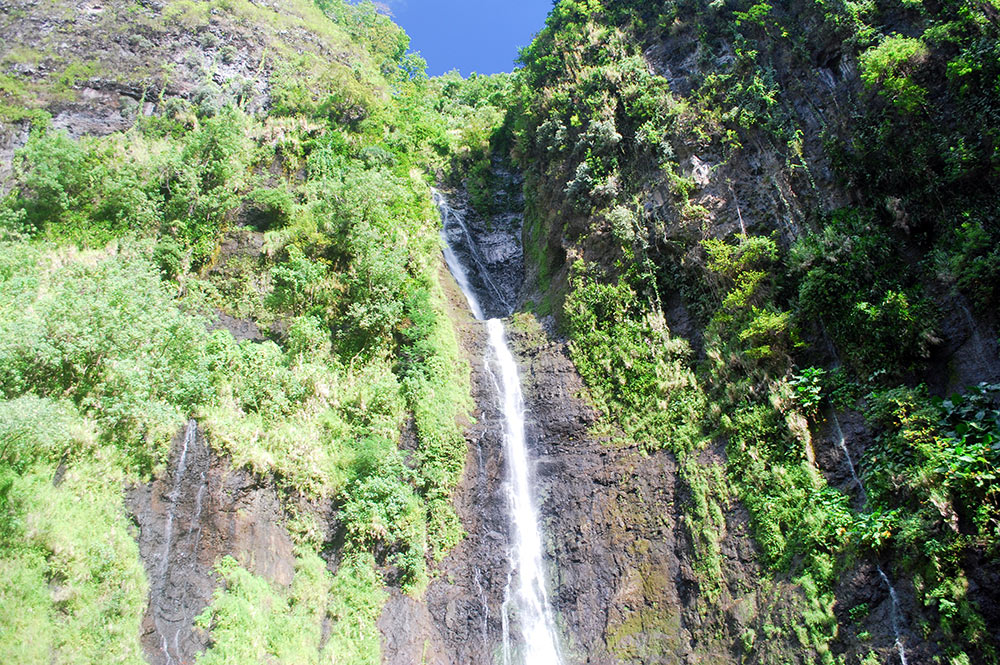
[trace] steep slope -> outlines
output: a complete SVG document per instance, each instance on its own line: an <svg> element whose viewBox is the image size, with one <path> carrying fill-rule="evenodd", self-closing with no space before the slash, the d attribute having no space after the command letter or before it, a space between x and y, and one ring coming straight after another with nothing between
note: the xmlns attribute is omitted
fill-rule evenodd
<svg viewBox="0 0 1000 665"><path fill-rule="evenodd" d="M0 657L6 662L99 662L111 653L128 662L379 662L381 640L376 624L390 587L420 598L434 566L463 536L451 499L467 454L460 424L470 406L468 376L439 284L438 223L425 175L482 146L479 136L500 114L476 98L490 83L426 79L419 59L406 54L406 35L370 4L292 2L220 2L25 4L4 5L3 122L6 155L0 221L0 443L0 586L4 600Z"/></svg>
<svg viewBox="0 0 1000 665"><path fill-rule="evenodd" d="M817 3L560 1L513 76L427 79L403 32L369 2L211 1L46 3L14 0L0 12L0 498L0 661L21 663L122 662L489 663L499 658L509 563L500 415L482 334L440 261L439 219L428 186L446 187L515 290L521 278L520 253L508 240L523 226L524 285L509 330L521 366L551 590L567 663L995 663L1000 642L998 347L996 341L1000 44L996 1Z"/></svg>
<svg viewBox="0 0 1000 665"><path fill-rule="evenodd" d="M612 3L563 1L556 6L545 29L523 55L525 94L514 132L514 155L526 173L528 281L524 305L561 334L603 420L600 430L651 455L630 477L638 479L664 455L677 460L662 486L679 485L677 521L688 533L680 558L691 566L691 578L664 574L641 590L641 620L609 622L602 639L625 662L653 662L667 652L695 653L714 662L897 661L900 643L912 662L996 662L997 519L995 490L998 364L992 271L997 202L995 117L1000 104L994 82L998 72L996 8L988 3L818 3L804 7L746 3ZM636 499L632 529L674 511L657 498ZM552 547L559 570L581 557ZM652 555L664 570L674 569L672 552ZM845 452L852 456L864 488L853 478ZM931 397L954 390L964 393L945 401Z"/></svg>

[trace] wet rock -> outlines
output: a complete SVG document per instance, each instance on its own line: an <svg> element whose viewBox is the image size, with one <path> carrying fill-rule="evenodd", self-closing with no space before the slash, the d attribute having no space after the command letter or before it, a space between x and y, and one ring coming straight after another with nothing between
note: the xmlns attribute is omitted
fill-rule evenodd
<svg viewBox="0 0 1000 665"><path fill-rule="evenodd" d="M150 583L149 605L143 620L141 640L150 665L193 662L195 655L206 648L208 635L195 628L194 619L208 604L219 581L212 568L223 555L233 556L252 572L277 584L290 585L294 574L294 557L291 540L283 524L283 513L275 489L245 471L232 469L228 460L211 451L195 422L191 421L175 438L167 467L161 476L150 483L132 488L126 495L127 504L138 526L138 543Z"/></svg>
<svg viewBox="0 0 1000 665"><path fill-rule="evenodd" d="M209 324L209 330L225 329L230 332L236 340L244 341L246 340L258 342L265 340L265 336L261 332L256 323L252 320L236 318L220 310L216 310L216 320Z"/></svg>
<svg viewBox="0 0 1000 665"><path fill-rule="evenodd" d="M501 416L493 379L484 362L487 344L484 324L473 319L462 293L442 265L441 276L446 285L451 317L456 323L472 369L472 389L476 405L475 422L467 431L468 450L464 475L455 492L455 506L467 535L440 564L423 598L419 602L395 592L391 594L378 624L382 635L383 662L389 665L416 665L426 662L444 665L492 664L503 646L502 606L510 568L507 556L508 531Z"/></svg>
<svg viewBox="0 0 1000 665"><path fill-rule="evenodd" d="M925 380L935 394L944 395L962 391L981 382L993 383L1000 381L1000 347L998 343L996 314L973 316L972 305L953 285L933 283L928 290L940 313L940 318L937 328L942 342L935 346Z"/></svg>
<svg viewBox="0 0 1000 665"><path fill-rule="evenodd" d="M524 275L524 260L521 239L523 216L518 211L485 217L477 212L462 191L448 191L446 199L442 199L443 234L447 237L448 243L462 264L471 267L466 276L486 319L510 315L517 303Z"/></svg>

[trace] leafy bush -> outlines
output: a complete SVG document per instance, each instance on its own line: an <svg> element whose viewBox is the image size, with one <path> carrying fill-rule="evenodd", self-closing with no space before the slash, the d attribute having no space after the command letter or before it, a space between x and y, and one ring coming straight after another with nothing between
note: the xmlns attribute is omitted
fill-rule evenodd
<svg viewBox="0 0 1000 665"><path fill-rule="evenodd" d="M790 383L794 390L795 401L807 416L813 419L818 418L819 407L823 397L823 378L827 372L822 368L814 367L803 368L800 374L793 376Z"/></svg>
<svg viewBox="0 0 1000 665"><path fill-rule="evenodd" d="M835 213L821 232L805 235L792 250L793 263L801 276L798 289L800 319L822 322L848 364L862 377L886 373L895 375L917 365L928 357L937 340L934 327L937 320L933 306L908 280L910 276L893 250L894 242L888 233L859 211L844 210Z"/></svg>
<svg viewBox="0 0 1000 665"><path fill-rule="evenodd" d="M12 477L8 468L0 468L0 522L3 526L0 553L0 621L6 628L0 636L0 659L29 665L90 663L101 661L113 652L120 662L139 665L145 661L139 642L140 625L148 592L146 577L121 499L119 474L107 461L74 460L57 486L52 485L54 465L42 461ZM40 422L31 429L45 443L48 424ZM58 439L47 442L50 449L60 446Z"/></svg>
<svg viewBox="0 0 1000 665"><path fill-rule="evenodd" d="M271 268L271 277L274 288L269 301L272 308L282 311L316 313L323 314L323 308L331 298L326 266L321 262L307 258L297 246L291 245L288 249L288 261Z"/></svg>
<svg viewBox="0 0 1000 665"><path fill-rule="evenodd" d="M278 188L257 188L250 192L248 199L250 203L249 217L253 226L259 230L266 230L286 226L291 220L295 211L295 202L292 193L286 188L280 187Z"/></svg>
<svg viewBox="0 0 1000 665"><path fill-rule="evenodd" d="M742 236L735 245L718 239L711 239L701 242L707 256L707 266L722 300L706 330L706 339L714 348L712 353L721 370L734 363L743 367L754 368L761 364L776 364L786 358L792 347L790 313L780 310L773 302L773 279L769 273L778 256L777 245L772 238Z"/></svg>
<svg viewBox="0 0 1000 665"><path fill-rule="evenodd" d="M868 418L885 429L861 460L871 507L867 523L877 518L887 521L885 527L879 523L876 538L869 537L870 546L891 546L921 577L919 592L925 605L937 609L942 630L949 636L948 650L955 654L984 638L986 629L982 618L968 597L963 554L972 543L964 534L992 541L1000 536L1000 508L995 481L1000 467L1000 412L997 408L998 386L981 384L960 395L943 398L929 398L925 387L888 389L869 395ZM861 537L873 529L862 530Z"/></svg>
<svg viewBox="0 0 1000 665"><path fill-rule="evenodd" d="M575 267L574 290L566 299L564 312L571 339L570 346L571 356L599 408L618 423L626 435L646 449L667 448L679 453L688 451L701 441L700 419L706 401L688 364L690 349L686 341L671 336L661 317L642 314L642 304L634 290L623 279L611 284L602 284L589 277L581 264Z"/></svg>
<svg viewBox="0 0 1000 665"><path fill-rule="evenodd" d="M928 48L921 40L897 35L885 36L877 45L863 52L859 58L860 74L863 82L869 87L876 87L899 108L904 111L911 112L925 103L927 91L910 78L915 69L928 57Z"/></svg>
<svg viewBox="0 0 1000 665"><path fill-rule="evenodd" d="M27 471L38 463L54 464L72 459L94 446L96 438L92 423L81 420L73 404L28 394L11 400L0 401L0 467L20 474Z"/></svg>
<svg viewBox="0 0 1000 665"><path fill-rule="evenodd" d="M295 575L290 589L280 589L245 569L232 557L224 556L215 567L224 584L214 592L211 604L196 620L196 625L204 630L212 630L212 646L198 656L198 662L213 665L225 665L272 660L285 663L315 663L322 643L322 626L330 599L331 579L324 562L314 553L298 552Z"/></svg>
<svg viewBox="0 0 1000 665"><path fill-rule="evenodd" d="M61 262L50 257L48 266L38 257L27 274L11 275L0 283L0 292L7 303L20 306L5 309L0 316L0 394L9 399L29 393L56 398L66 398L97 419L104 433L146 469L162 455L171 435L190 413L210 400L211 384L206 347L207 333L201 320L181 314L152 264L137 256L93 255L82 261L64 255ZM2 252L19 253L20 246L7 246Z"/></svg>
<svg viewBox="0 0 1000 665"><path fill-rule="evenodd" d="M72 139L64 132L45 133L36 131L32 133L25 147L18 153L14 166L17 180L21 187L22 204L27 212L27 221L37 230L49 223L58 223L64 220L70 223L80 220L69 219L81 206L81 198L90 186L90 174L87 151L80 143Z"/></svg>

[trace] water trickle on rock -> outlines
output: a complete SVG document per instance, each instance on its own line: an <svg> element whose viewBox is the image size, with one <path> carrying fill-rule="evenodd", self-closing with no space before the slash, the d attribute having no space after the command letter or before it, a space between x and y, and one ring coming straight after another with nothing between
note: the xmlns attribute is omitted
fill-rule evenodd
<svg viewBox="0 0 1000 665"><path fill-rule="evenodd" d="M499 395L504 419L504 448L508 473L507 485L512 539L509 550L511 570L502 607L503 645L503 665L556 665L561 662L554 620L546 589L541 534L531 484L531 472L525 436L525 419L523 397L516 364L507 344L503 323L498 317L485 320L489 341L487 367ZM489 263L480 250L461 212L451 207L443 195L434 191L434 199L442 215L445 261L464 294L475 317L483 321L493 311L503 316L512 312L514 298L492 274Z"/></svg>
<svg viewBox="0 0 1000 665"><path fill-rule="evenodd" d="M181 453L174 471L174 480L168 500L166 525L163 530L163 553L160 560L160 576L156 590L159 596L167 596L167 588L169 584L168 572L173 544L174 521L177 514L177 502L181 493L181 484L184 479L184 473L187 469L187 459L188 451L195 443L198 432L198 423L192 418L188 422L181 448ZM172 665L180 661L180 633L186 627L174 620L174 616L163 607L158 607L152 618L160 635L160 647L167 665Z"/></svg>
<svg viewBox="0 0 1000 665"><path fill-rule="evenodd" d="M890 596L890 618L895 640L895 646L902 665L908 665L903 639L900 617L900 611L898 597L894 588L888 576L884 571L880 564L876 564L876 569L882 581L887 588ZM831 409L830 413L831 421L838 445L843 453L851 474L852 479L860 491L863 503L867 503L867 493L863 484L856 472L856 468L847 446L845 437L835 411Z"/></svg>

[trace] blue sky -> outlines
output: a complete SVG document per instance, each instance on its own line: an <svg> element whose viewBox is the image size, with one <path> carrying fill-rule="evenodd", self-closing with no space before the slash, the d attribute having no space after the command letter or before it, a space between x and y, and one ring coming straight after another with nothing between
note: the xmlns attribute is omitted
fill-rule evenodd
<svg viewBox="0 0 1000 665"><path fill-rule="evenodd" d="M465 77L473 72L489 74L505 71L512 71L518 48L529 44L533 35L543 27L545 18L552 7L552 0L382 0L390 9L396 22L404 28L411 38L411 50L420 52L428 64L428 75L435 76L457 68Z"/></svg>

